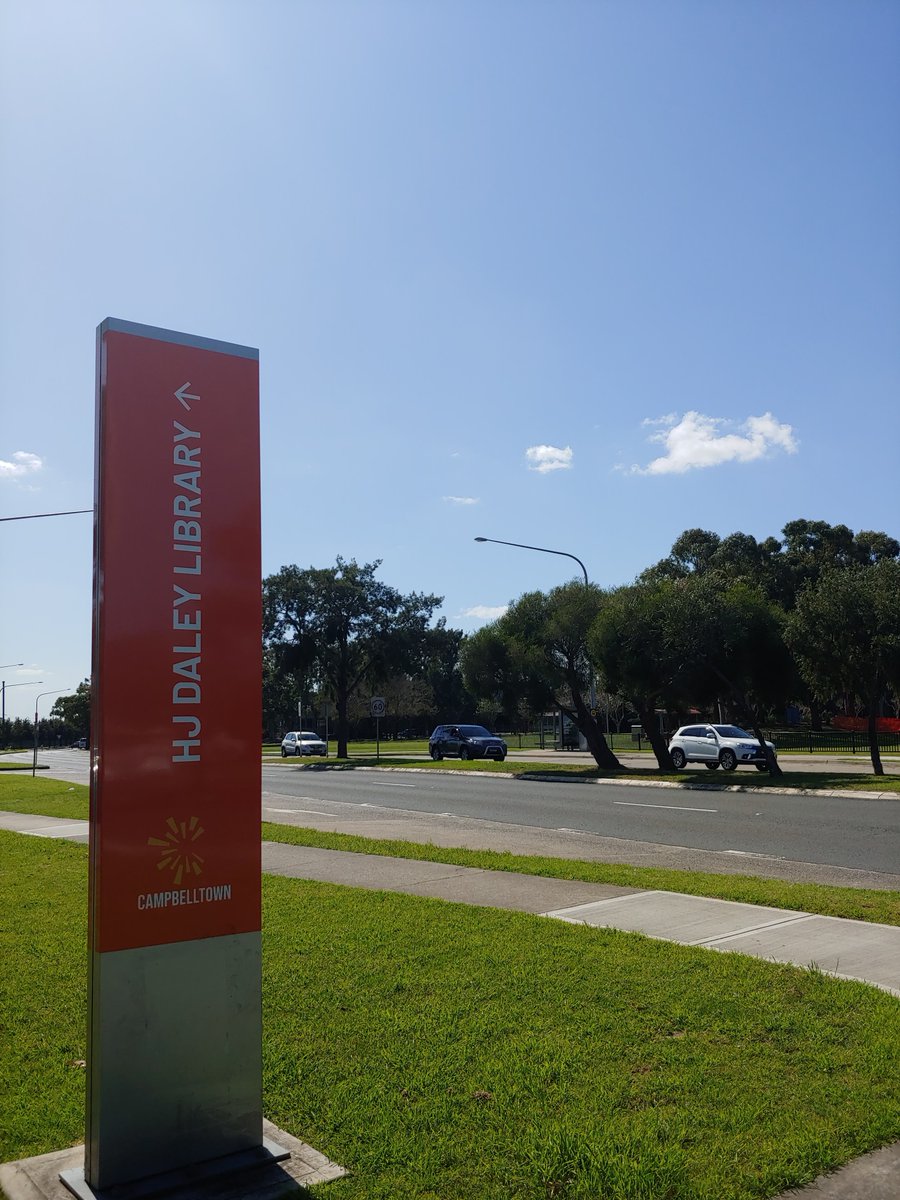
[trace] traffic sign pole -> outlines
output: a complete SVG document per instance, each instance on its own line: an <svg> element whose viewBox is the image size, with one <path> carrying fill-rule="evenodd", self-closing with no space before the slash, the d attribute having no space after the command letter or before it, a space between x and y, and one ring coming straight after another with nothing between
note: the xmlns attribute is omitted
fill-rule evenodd
<svg viewBox="0 0 900 1200"><path fill-rule="evenodd" d="M379 726L380 718L385 715L386 709L386 700L382 697L372 697L370 704L370 714L375 719L376 727L376 760L380 762L380 728Z"/></svg>

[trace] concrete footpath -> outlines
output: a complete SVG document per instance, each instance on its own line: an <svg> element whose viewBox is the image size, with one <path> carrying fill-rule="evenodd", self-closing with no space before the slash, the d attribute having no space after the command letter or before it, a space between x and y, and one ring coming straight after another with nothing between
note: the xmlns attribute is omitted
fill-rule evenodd
<svg viewBox="0 0 900 1200"><path fill-rule="evenodd" d="M890 926L675 893L604 885L268 842L263 843L263 871L272 874L527 912L576 923L635 932L681 944L739 953L802 967L814 966L837 977L869 983L900 997L900 927ZM894 1200L900 1195L900 1143L862 1158L794 1195L841 1197L845 1200ZM88 822L0 812L0 828L34 836L87 842Z"/></svg>

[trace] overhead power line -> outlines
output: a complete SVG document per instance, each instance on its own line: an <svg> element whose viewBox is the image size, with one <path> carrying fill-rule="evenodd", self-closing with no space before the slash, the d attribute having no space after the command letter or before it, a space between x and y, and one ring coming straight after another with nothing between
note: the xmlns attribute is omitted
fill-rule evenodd
<svg viewBox="0 0 900 1200"><path fill-rule="evenodd" d="M85 513L93 513L93 508L82 510L71 510L60 512L29 514L17 516L4 517L0 517L0 521L10 521L69 515L73 515Z"/></svg>

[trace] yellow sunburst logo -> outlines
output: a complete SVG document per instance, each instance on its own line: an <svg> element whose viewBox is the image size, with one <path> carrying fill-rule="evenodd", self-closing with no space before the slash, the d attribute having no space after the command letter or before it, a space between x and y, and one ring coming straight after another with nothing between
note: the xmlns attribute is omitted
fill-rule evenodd
<svg viewBox="0 0 900 1200"><path fill-rule="evenodd" d="M204 832L198 817L192 817L186 821L178 821L173 817L169 817L166 822L169 831L164 838L149 837L147 845L159 848L160 854L157 869L161 871L167 869L174 872L174 885L179 886L185 876L199 876L202 872L204 859L191 848Z"/></svg>

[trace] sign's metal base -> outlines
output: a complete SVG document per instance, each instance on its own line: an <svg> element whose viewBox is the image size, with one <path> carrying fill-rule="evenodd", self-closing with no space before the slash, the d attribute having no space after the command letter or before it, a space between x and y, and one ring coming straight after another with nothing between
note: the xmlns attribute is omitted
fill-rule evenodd
<svg viewBox="0 0 900 1200"><path fill-rule="evenodd" d="M286 1131L263 1119L261 1132L264 1154L253 1158L252 1152L241 1152L132 1183L116 1185L100 1191L90 1189L84 1182L85 1149L82 1145L0 1165L0 1192L10 1200L93 1200L149 1200L161 1194L156 1189L164 1185L166 1200L283 1200L294 1189L306 1188L345 1176L347 1170Z"/></svg>
<svg viewBox="0 0 900 1200"><path fill-rule="evenodd" d="M290 1159L292 1151L279 1145L267 1138L263 1138L262 1144L253 1148L189 1167L153 1176L126 1184L122 1184L98 1191L92 1188L85 1180L83 1168L60 1172L59 1178L67 1189L80 1200L145 1200L162 1195L177 1196L189 1192L194 1195L196 1188L204 1183L257 1168L269 1166Z"/></svg>

